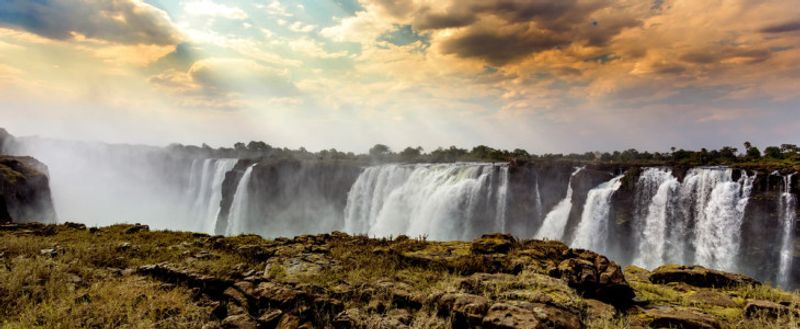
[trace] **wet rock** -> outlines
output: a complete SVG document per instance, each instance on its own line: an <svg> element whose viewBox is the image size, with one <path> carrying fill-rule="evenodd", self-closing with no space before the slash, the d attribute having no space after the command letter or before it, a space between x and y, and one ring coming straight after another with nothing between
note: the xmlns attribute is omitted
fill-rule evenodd
<svg viewBox="0 0 800 329"><path fill-rule="evenodd" d="M258 329L258 322L249 315L247 314L240 314L238 315L232 315L227 317L223 320L221 324L223 328L228 329Z"/></svg>
<svg viewBox="0 0 800 329"><path fill-rule="evenodd" d="M126 234L133 234L141 232L145 232L149 231L149 226L140 224L137 223L127 228L124 232Z"/></svg>
<svg viewBox="0 0 800 329"><path fill-rule="evenodd" d="M29 157L6 156L0 155L0 223L10 222L27 223L33 222L54 223L56 219L55 211L52 200L47 167L36 159Z"/></svg>
<svg viewBox="0 0 800 329"><path fill-rule="evenodd" d="M760 285L760 282L748 276L709 269L699 266L688 266L667 265L656 268L652 273L649 278L651 282L661 284L676 282L680 282L700 287L729 288L744 285Z"/></svg>
<svg viewBox="0 0 800 329"><path fill-rule="evenodd" d="M780 317L789 315L790 309L786 306L768 301L758 300L753 301L749 301L744 308L744 313L746 317L751 318L769 318L774 319Z"/></svg>

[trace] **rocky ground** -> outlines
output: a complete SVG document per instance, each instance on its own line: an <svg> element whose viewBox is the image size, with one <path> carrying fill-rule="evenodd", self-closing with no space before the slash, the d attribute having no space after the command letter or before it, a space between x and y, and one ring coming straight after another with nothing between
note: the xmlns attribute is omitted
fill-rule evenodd
<svg viewBox="0 0 800 329"><path fill-rule="evenodd" d="M141 225L120 225L104 228L87 228L81 225L0 224L0 322L4 328L450 328L797 328L800 296L774 289L745 276L692 267L666 266L651 272L630 266L624 270L604 256L588 251L571 249L556 241L517 241L507 235L489 235L472 242L431 242L405 237L378 240L338 233L268 240L255 236L222 237L180 232L152 231Z"/></svg>

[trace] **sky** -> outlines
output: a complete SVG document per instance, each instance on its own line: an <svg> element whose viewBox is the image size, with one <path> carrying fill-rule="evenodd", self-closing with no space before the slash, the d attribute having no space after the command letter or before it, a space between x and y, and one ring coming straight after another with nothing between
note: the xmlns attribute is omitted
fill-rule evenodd
<svg viewBox="0 0 800 329"><path fill-rule="evenodd" d="M747 140L758 146L800 143L800 11L797 0L618 0L296 0L0 0L0 125L13 134L111 142L165 145L173 142L227 147L238 141L260 140L278 146L363 152L378 142L396 149L419 145L429 151L439 146L522 148L534 153L601 151L632 148L665 152L672 146L694 149L738 145Z"/></svg>

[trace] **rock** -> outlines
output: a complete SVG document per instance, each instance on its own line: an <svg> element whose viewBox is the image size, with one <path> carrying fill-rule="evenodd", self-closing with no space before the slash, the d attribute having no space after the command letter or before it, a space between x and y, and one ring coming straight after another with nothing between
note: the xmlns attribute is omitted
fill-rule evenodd
<svg viewBox="0 0 800 329"><path fill-rule="evenodd" d="M690 310L668 309L653 309L646 312L639 320L642 325L648 326L654 328L694 329L720 329L721 325L718 319L710 315L696 311Z"/></svg>
<svg viewBox="0 0 800 329"><path fill-rule="evenodd" d="M437 314L444 317L451 316L451 321L453 328L470 327L479 326L488 309L489 300L482 296L462 293L445 293L443 294L437 294L430 297L428 303L432 305L437 310Z"/></svg>
<svg viewBox="0 0 800 329"><path fill-rule="evenodd" d="M310 298L305 292L299 291L287 286L272 282L261 282L253 291L253 296L257 301L260 308L279 308L284 310L293 308L301 302L309 302Z"/></svg>
<svg viewBox="0 0 800 329"><path fill-rule="evenodd" d="M289 314L284 314L281 318L277 326L276 325L276 329L296 329L300 327L300 319L296 316Z"/></svg>
<svg viewBox="0 0 800 329"><path fill-rule="evenodd" d="M699 266L688 266L667 265L656 268L652 273L649 278L651 282L661 284L676 282L681 282L698 287L729 288L744 285L752 285L750 286L760 285L760 282L748 276L709 269Z"/></svg>
<svg viewBox="0 0 800 329"><path fill-rule="evenodd" d="M149 231L149 226L140 224L137 223L132 226L131 226L124 231L125 234L133 234L141 232L145 232Z"/></svg>
<svg viewBox="0 0 800 329"><path fill-rule="evenodd" d="M258 322L249 315L245 314L240 314L238 315L232 315L227 317L223 320L221 324L223 328L228 329L258 329Z"/></svg>
<svg viewBox="0 0 800 329"><path fill-rule="evenodd" d="M723 294L714 291L702 290L692 294L687 297L690 303L697 304L703 304L714 305L729 308L737 307L737 304L729 297Z"/></svg>
<svg viewBox="0 0 800 329"><path fill-rule="evenodd" d="M79 223L65 222L63 225L69 228L79 230L86 230L86 225L84 224Z"/></svg>
<svg viewBox="0 0 800 329"><path fill-rule="evenodd" d="M47 167L36 159L29 157L0 156L0 223L12 221L19 223L39 222L44 223L55 223L56 215L52 200Z"/></svg>
<svg viewBox="0 0 800 329"><path fill-rule="evenodd" d="M755 300L747 303L744 309L744 313L746 317L751 318L769 318L774 319L779 317L786 316L790 314L790 309L786 306L768 301L759 300Z"/></svg>
<svg viewBox="0 0 800 329"><path fill-rule="evenodd" d="M404 310L397 310L386 315L370 314L362 309L353 308L337 314L332 323L334 328L339 329L371 329L375 328L382 329L403 329L408 328L412 321L412 318L408 312Z"/></svg>
<svg viewBox="0 0 800 329"><path fill-rule="evenodd" d="M487 254L508 253L513 248L517 241L510 235L500 234L487 234L480 236L482 237L472 242L471 248L472 254Z"/></svg>
<svg viewBox="0 0 800 329"><path fill-rule="evenodd" d="M257 319L258 323L260 329L266 328L270 329L275 328L278 324L283 314L282 310L274 309L265 312Z"/></svg>
<svg viewBox="0 0 800 329"><path fill-rule="evenodd" d="M611 305L592 299L587 299L584 301L587 307L586 308L586 313L590 319L606 319L606 320L614 318L617 314L617 310Z"/></svg>
<svg viewBox="0 0 800 329"><path fill-rule="evenodd" d="M217 296L221 296L225 290L234 283L230 280L218 278L189 271L176 269L165 263L141 266L135 271L139 274L151 276L169 283L177 283L184 284L191 288L200 288L205 294Z"/></svg>
<svg viewBox="0 0 800 329"><path fill-rule="evenodd" d="M58 255L58 251L57 248L51 248L47 249L41 249L40 251L40 255L45 256L51 257L55 257Z"/></svg>
<svg viewBox="0 0 800 329"><path fill-rule="evenodd" d="M492 329L510 329L517 328L580 329L584 327L579 316L564 311L554 307L542 304L518 303L515 305L508 303L495 303L488 311L483 320L483 328Z"/></svg>
<svg viewBox="0 0 800 329"><path fill-rule="evenodd" d="M570 286L589 298L594 298L616 306L622 306L629 305L635 296L633 289L628 285L621 267L615 263L610 261L606 257L590 251L577 249L568 249L564 254L564 260L555 268L551 269L549 274L554 277L564 279Z"/></svg>
<svg viewBox="0 0 800 329"><path fill-rule="evenodd" d="M421 308L424 297L419 294L414 292L414 289L407 284L402 282L384 280L378 282L377 284L378 291L390 297L393 304L400 308L406 308L417 309Z"/></svg>

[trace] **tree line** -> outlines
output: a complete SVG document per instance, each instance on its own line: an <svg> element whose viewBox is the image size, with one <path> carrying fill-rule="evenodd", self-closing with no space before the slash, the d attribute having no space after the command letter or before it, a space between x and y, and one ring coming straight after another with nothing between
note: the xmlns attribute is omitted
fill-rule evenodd
<svg viewBox="0 0 800 329"><path fill-rule="evenodd" d="M405 162L430 162L435 163L469 161L498 162L520 162L555 161L617 163L705 165L723 165L747 163L773 163L796 164L800 163L800 148L794 144L787 144L766 147L762 150L748 142L744 142L742 150L731 146L726 146L719 149L709 150L705 148L698 150L688 150L672 147L669 152L657 152L639 151L633 148L621 151L608 152L562 153L533 154L519 148L513 150L497 149L482 144L469 149L452 146L445 148L440 147L426 153L422 147L409 147L396 151L383 144L376 144L364 154L356 154L352 152L342 152L333 148L315 152L311 152L302 147L298 149L274 147L262 141L252 141L248 143L237 143L231 148L213 148L205 144L198 146L175 144L168 146L169 150L198 156L244 158L272 157L281 158L362 161L372 163Z"/></svg>

